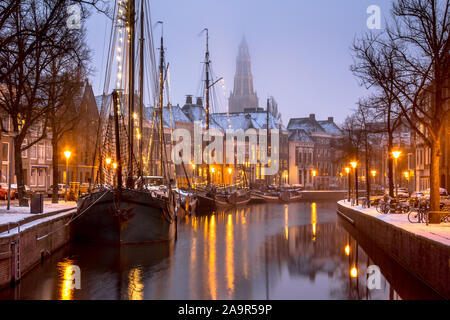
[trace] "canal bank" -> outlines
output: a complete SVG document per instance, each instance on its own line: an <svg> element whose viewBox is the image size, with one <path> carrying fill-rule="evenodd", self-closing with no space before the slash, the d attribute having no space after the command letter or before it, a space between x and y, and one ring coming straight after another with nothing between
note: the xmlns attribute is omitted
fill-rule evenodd
<svg viewBox="0 0 450 320"><path fill-rule="evenodd" d="M393 259L412 274L432 288L442 296L448 299L450 298L450 224L432 225L427 226L423 224L413 224L409 223L405 214L380 214L373 208L352 207L347 201L339 201L337 211L339 215L356 229L364 234L372 240L377 246L381 248Z"/></svg>
<svg viewBox="0 0 450 320"><path fill-rule="evenodd" d="M307 201L332 201L332 200L336 201L347 198L348 194L348 190L306 190L302 191L302 200ZM360 191L358 192L359 196L363 196L365 195L365 191Z"/></svg>
<svg viewBox="0 0 450 320"><path fill-rule="evenodd" d="M69 203L53 204L45 202L44 205L44 213L40 214L29 214L29 208L19 207L12 207L10 212L0 208L0 289L14 283L20 281L21 277L27 273L47 256L70 241L70 227L66 225L69 221L72 214L76 211L76 207L75 203Z"/></svg>

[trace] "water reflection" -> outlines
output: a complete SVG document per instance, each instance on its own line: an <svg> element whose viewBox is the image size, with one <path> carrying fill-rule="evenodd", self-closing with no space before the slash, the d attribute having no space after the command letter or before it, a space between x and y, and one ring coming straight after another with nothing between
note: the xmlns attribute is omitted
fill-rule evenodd
<svg viewBox="0 0 450 320"><path fill-rule="evenodd" d="M152 299L394 299L435 298L431 291L375 248L371 242L357 234L337 218L335 203L304 203L255 205L231 211L196 217L186 217L179 225L178 242L144 246L104 247L99 248L82 246L74 244L65 248L23 278L18 288L0 291L1 299ZM68 290L65 273L69 264L77 263L81 270L81 290ZM366 284L367 268L372 264L380 265L382 275L381 290L368 290Z"/></svg>

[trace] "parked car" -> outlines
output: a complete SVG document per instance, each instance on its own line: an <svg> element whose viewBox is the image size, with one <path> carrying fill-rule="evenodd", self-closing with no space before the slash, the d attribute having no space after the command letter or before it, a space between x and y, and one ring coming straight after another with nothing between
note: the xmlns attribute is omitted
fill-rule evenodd
<svg viewBox="0 0 450 320"><path fill-rule="evenodd" d="M6 185L3 183L1 183L0 186L0 199L5 200L9 199L8 198L8 186L4 186Z"/></svg>
<svg viewBox="0 0 450 320"><path fill-rule="evenodd" d="M79 191L81 196L82 195L83 195L88 192L89 187L89 183L82 183L80 186Z"/></svg>
<svg viewBox="0 0 450 320"><path fill-rule="evenodd" d="M409 193L407 189L402 187L398 187L400 188L394 188L394 196L398 195L399 198L407 198L409 197ZM389 194L389 190L387 188L385 191L385 194Z"/></svg>
<svg viewBox="0 0 450 320"><path fill-rule="evenodd" d="M409 199L410 206L416 208L419 206L420 200L424 198L424 192L422 191L416 191L412 193Z"/></svg>
<svg viewBox="0 0 450 320"><path fill-rule="evenodd" d="M64 197L66 189L66 185L64 184L58 184L58 197L60 198ZM50 186L47 192L49 198L50 196L50 199L53 195L53 186L54 185Z"/></svg>
<svg viewBox="0 0 450 320"><path fill-rule="evenodd" d="M17 185L18 184L11 184L11 199L16 199L18 198ZM2 194L0 194L0 199L4 199L7 200L8 194L7 196L8 190L8 184L6 183L1 183L1 188L5 190L6 190L6 195L4 198Z"/></svg>
<svg viewBox="0 0 450 320"><path fill-rule="evenodd" d="M449 195L447 190L443 188L439 188L440 196L442 198L447 198ZM430 189L426 189L423 193L425 197L430 197Z"/></svg>

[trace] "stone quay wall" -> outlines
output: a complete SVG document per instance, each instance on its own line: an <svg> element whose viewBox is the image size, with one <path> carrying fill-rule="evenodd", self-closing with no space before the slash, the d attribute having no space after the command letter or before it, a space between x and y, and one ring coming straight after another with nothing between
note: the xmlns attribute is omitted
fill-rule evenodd
<svg viewBox="0 0 450 320"><path fill-rule="evenodd" d="M355 209L344 206L338 203L338 214L366 235L404 268L432 288L444 298L450 299L450 246L440 242L407 231L382 220L359 211Z"/></svg>

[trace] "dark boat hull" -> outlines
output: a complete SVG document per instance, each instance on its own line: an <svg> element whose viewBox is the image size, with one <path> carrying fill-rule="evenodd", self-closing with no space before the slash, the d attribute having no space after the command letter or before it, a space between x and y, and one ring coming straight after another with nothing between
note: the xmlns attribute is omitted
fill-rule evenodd
<svg viewBox="0 0 450 320"><path fill-rule="evenodd" d="M73 226L73 233L75 240L86 242L110 244L124 244L147 243L166 241L174 239L176 230L176 221L175 223L173 212L167 204L167 200L160 198L152 197L149 192L124 189L120 193L116 190L112 191L102 191L93 193L79 200L78 205L77 215L74 219Z"/></svg>

